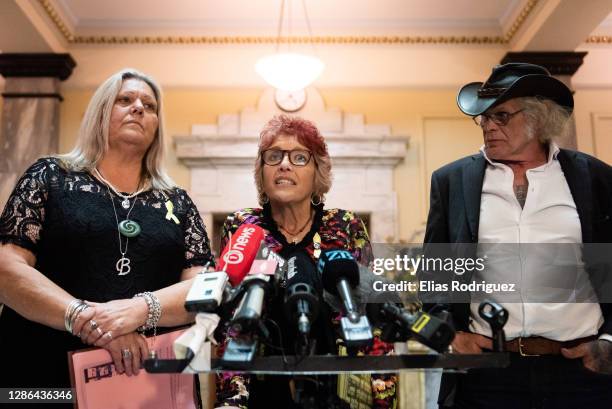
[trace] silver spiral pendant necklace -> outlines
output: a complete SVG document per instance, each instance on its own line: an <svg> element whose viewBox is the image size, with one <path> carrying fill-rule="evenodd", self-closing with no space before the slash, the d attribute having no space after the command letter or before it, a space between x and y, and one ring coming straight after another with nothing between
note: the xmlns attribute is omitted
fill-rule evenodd
<svg viewBox="0 0 612 409"><path fill-rule="evenodd" d="M104 178L96 168L94 168L95 173L106 186L108 191L109 197L111 201L117 226L120 257L115 264L115 268L119 276L123 276L129 274L131 270L131 260L126 255L128 248L130 238L138 236L141 232L141 228L139 224L129 218L136 202L136 199L130 204L130 199L134 198L145 189L141 189L131 195L127 196L121 194ZM124 221L119 222L114 200L111 193L111 189L120 197L122 198L121 204L125 209L129 209ZM122 241L122 236L126 236L125 247L123 249Z"/></svg>
<svg viewBox="0 0 612 409"><path fill-rule="evenodd" d="M119 222L113 198L109 189L109 195L112 204L115 217L117 224L119 247L119 251L121 256L116 263L115 268L119 276L130 274L131 268L130 264L131 260L126 255L128 248L129 238L137 236L140 232L140 227L136 222L129 220L130 214L137 200L134 200L126 216L126 219L121 222ZM130 233L126 236L125 249L122 248L122 235L125 235L123 231L127 231Z"/></svg>

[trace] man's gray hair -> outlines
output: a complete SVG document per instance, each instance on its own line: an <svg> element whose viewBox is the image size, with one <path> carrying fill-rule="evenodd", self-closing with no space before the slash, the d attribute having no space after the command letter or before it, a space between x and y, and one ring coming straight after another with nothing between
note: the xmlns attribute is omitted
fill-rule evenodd
<svg viewBox="0 0 612 409"><path fill-rule="evenodd" d="M565 140L570 130L571 120L571 113L565 108L550 99L535 97L521 97L517 99L524 110L524 114L527 118L528 125L532 134L536 135L541 143L548 143L554 140Z"/></svg>
<svg viewBox="0 0 612 409"><path fill-rule="evenodd" d="M108 148L109 128L111 113L116 98L121 88L123 81L130 79L135 79L145 82L154 92L157 104L158 127L153 141L143 159L143 171L145 176L149 177L153 188L161 190L170 190L176 185L166 172L163 163L165 146L164 141L164 123L162 109L162 99L161 90L157 83L150 77L134 69L126 68L114 74L98 87L91 99L85 113L79 130L76 144L70 152L57 156L65 167L74 171L80 171L85 170L92 171L105 154Z"/></svg>

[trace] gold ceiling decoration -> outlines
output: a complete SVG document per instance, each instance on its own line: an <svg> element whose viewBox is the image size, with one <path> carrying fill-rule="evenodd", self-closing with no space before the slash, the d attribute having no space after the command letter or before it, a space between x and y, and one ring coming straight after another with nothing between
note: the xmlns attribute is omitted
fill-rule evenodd
<svg viewBox="0 0 612 409"><path fill-rule="evenodd" d="M338 45L336 44L359 45L379 44L388 45L425 44L486 44L503 45L509 43L528 17L539 0L529 0L525 5L508 31L502 36L317 36L313 37L305 36L280 37L281 43L297 43L304 44L308 43ZM83 36L72 33L53 6L51 0L37 0L69 44L209 44L213 45L234 44L274 44L278 42L278 37L264 36L103 36ZM610 36L604 41L589 41L596 36L591 36L587 42L610 43Z"/></svg>
<svg viewBox="0 0 612 409"><path fill-rule="evenodd" d="M523 8L513 23L508 31L504 36L504 42L509 43L520 28L538 2L538 0L529 0Z"/></svg>
<svg viewBox="0 0 612 409"><path fill-rule="evenodd" d="M587 43L598 44L612 44L612 36L602 35L593 35L588 37L586 41Z"/></svg>
<svg viewBox="0 0 612 409"><path fill-rule="evenodd" d="M75 38L57 12L49 0L39 0L39 2L49 17L53 22L57 28L69 43L73 43Z"/></svg>
<svg viewBox="0 0 612 409"><path fill-rule="evenodd" d="M311 39L306 37L281 37L280 43L301 43L328 44L332 45L343 44L384 44L388 45L399 44L505 44L504 38L497 36L484 37L450 36L331 36L316 36ZM191 36L187 37L165 36L75 36L70 43L75 44L210 44L214 45L231 44L276 44L278 41L277 37L259 36Z"/></svg>

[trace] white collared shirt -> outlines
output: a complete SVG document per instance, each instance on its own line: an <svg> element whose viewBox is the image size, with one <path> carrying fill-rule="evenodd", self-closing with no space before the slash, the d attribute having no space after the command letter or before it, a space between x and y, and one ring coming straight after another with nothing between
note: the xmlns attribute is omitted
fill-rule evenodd
<svg viewBox="0 0 612 409"><path fill-rule="evenodd" d="M487 254L488 259L496 261L486 264L485 270L476 274L473 279L498 282L519 283L520 289L515 302L499 302L509 311L509 319L504 329L508 340L519 337L540 336L560 341L571 340L596 334L603 321L601 309L584 268L580 246L566 246L572 250L553 255L554 262L550 262L551 254L545 254L548 243L582 243L581 226L575 203L557 157L559 147L552 142L549 150L548 161L540 166L526 171L526 177L529 183L527 196L523 209L516 198L513 187L514 174L511 168L504 164L492 161L487 157L483 146L481 151L487 161L482 189L478 238L479 258ZM524 302L529 296L528 292L544 282L553 283L559 278L563 280L568 277L559 275L559 258L579 267L573 269L571 278L581 289L581 296L593 301L588 303ZM491 337L490 327L478 314L478 302L472 302L470 330ZM501 253L508 263L499 262ZM517 243L516 247L506 243Z"/></svg>

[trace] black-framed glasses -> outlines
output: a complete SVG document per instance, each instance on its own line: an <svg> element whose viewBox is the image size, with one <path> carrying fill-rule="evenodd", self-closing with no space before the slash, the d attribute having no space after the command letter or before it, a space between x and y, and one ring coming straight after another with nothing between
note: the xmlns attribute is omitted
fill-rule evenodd
<svg viewBox="0 0 612 409"><path fill-rule="evenodd" d="M525 109L521 109L511 113L503 111L488 114L486 113L473 117L472 118L476 125L482 127L485 123L485 122L490 120L496 124L500 126L506 126L512 117L521 112Z"/></svg>
<svg viewBox="0 0 612 409"><path fill-rule="evenodd" d="M297 166L306 166L309 162L312 156L311 151L299 149L291 150L269 149L262 152L262 159L265 164L272 166L279 165L282 161L285 155L288 155L289 160L292 165Z"/></svg>

